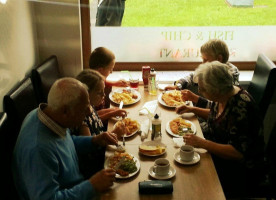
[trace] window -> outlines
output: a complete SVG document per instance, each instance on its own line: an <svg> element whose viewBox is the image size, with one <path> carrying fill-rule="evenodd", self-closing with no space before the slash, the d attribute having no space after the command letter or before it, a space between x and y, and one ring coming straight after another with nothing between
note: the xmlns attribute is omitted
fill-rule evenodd
<svg viewBox="0 0 276 200"><path fill-rule="evenodd" d="M272 0L254 0L254 7L240 7L230 6L229 3L235 4L234 0L228 0L228 4L223 0L218 1L216 0L202 1L196 0L192 1L174 0L144 0L143 4L138 0L125 1L125 10L121 27L103 26L95 26L98 0L90 0L91 38L91 45L93 49L99 46L104 46L110 49L115 53L117 63L129 65L132 63L170 63L166 67L181 65L183 70L183 65L189 69L197 66L201 59L199 50L201 45L211 38L218 38L223 40L227 43L230 53L229 62L240 63L239 69L246 65L250 68L255 66L251 63L256 61L258 54L262 52L272 60L276 60L276 2Z"/></svg>

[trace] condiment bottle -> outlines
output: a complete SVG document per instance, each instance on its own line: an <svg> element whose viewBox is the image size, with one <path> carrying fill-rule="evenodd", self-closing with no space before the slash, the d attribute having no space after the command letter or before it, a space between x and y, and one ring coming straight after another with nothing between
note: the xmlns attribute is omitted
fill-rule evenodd
<svg viewBox="0 0 276 200"><path fill-rule="evenodd" d="M142 66L142 76L145 90L149 89L148 88L148 80L150 72L150 66Z"/></svg>
<svg viewBox="0 0 276 200"><path fill-rule="evenodd" d="M151 68L151 69L148 80L148 86L149 94L152 95L157 95L156 80L156 73L154 69L155 68Z"/></svg>
<svg viewBox="0 0 276 200"><path fill-rule="evenodd" d="M159 138L161 141L161 121L158 114L156 113L152 121L152 129L151 140L154 140Z"/></svg>

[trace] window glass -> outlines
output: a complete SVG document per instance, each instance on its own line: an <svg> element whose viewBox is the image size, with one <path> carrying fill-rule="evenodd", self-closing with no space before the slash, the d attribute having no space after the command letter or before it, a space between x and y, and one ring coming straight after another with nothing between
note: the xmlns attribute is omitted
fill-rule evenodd
<svg viewBox="0 0 276 200"><path fill-rule="evenodd" d="M210 39L217 38L224 40L228 45L230 53L229 61L245 62L256 61L258 54L263 53L268 56L271 60L276 60L276 1L272 0L248 0L242 1L246 5L240 5L240 1L230 0L223 1L211 0L207 1L197 0L190 1L176 0L142 0L129 0L125 1L125 8L121 25L95 26L97 9L104 3L111 0L100 0L101 5L95 0L91 2L91 39L92 50L97 47L104 46L110 49L115 53L117 62L201 62L201 56L199 50L201 45Z"/></svg>

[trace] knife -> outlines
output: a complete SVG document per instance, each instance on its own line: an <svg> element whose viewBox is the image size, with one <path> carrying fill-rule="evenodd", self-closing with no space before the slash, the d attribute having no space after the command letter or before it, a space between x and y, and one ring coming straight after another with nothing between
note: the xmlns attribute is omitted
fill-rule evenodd
<svg viewBox="0 0 276 200"><path fill-rule="evenodd" d="M119 109L122 109L123 107L123 103L124 105L123 101L121 101L119 107ZM116 116L116 119L119 119L120 116Z"/></svg>

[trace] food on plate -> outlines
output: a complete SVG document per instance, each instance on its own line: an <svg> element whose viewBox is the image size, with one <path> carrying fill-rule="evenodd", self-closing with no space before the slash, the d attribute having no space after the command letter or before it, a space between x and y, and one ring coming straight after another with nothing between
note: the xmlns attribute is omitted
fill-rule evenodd
<svg viewBox="0 0 276 200"><path fill-rule="evenodd" d="M177 118L173 120L169 123L171 131L175 134L180 135L180 136L184 135L188 133L193 133L193 130L191 128L192 124L188 122L184 119L180 118Z"/></svg>
<svg viewBox="0 0 276 200"><path fill-rule="evenodd" d="M136 131L140 128L138 122L135 120L133 120L129 118L124 118L126 119L123 119L116 124L116 126L122 126L124 124L126 128L126 133L125 133L127 136L130 135Z"/></svg>
<svg viewBox="0 0 276 200"><path fill-rule="evenodd" d="M117 152L115 150L114 156L112 156L109 158L109 162L108 167L109 167L115 170L117 174L121 175L122 176L127 176L132 173L136 172L138 170L136 164L136 163L131 155L127 153L123 153Z"/></svg>
<svg viewBox="0 0 276 200"><path fill-rule="evenodd" d="M112 100L117 103L120 103L122 100L124 104L130 104L135 102L135 100L139 97L130 90L123 89L122 92L114 92L112 96Z"/></svg>
<svg viewBox="0 0 276 200"><path fill-rule="evenodd" d="M167 92L162 95L162 100L167 104L165 105L172 106L178 106L186 103L182 100L181 95L181 91L175 90L173 91Z"/></svg>
<svg viewBox="0 0 276 200"><path fill-rule="evenodd" d="M140 145L139 148L139 152L143 153L141 154L155 155L159 155L165 152L166 147L165 146L153 145Z"/></svg>

